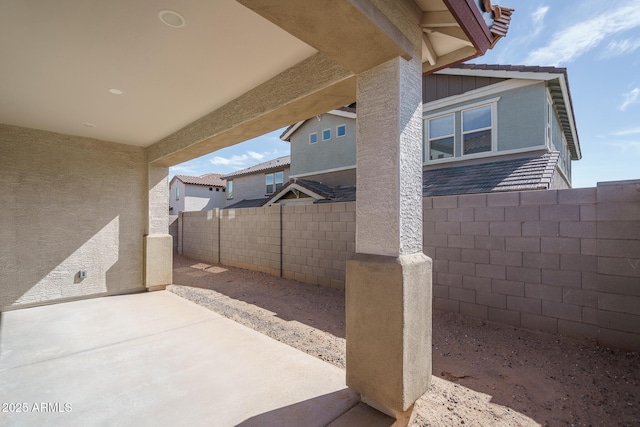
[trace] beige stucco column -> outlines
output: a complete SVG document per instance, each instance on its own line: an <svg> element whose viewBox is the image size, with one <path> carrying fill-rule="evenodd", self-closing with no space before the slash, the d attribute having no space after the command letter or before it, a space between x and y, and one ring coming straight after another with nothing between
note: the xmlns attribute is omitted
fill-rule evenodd
<svg viewBox="0 0 640 427"><path fill-rule="evenodd" d="M347 385L361 394L364 402L397 418L399 426L408 422L415 402L429 388L431 371L431 260L422 253L422 178L421 57L417 49L413 60L394 59L359 75L357 83L357 166L356 255L347 262L346 285ZM413 38L418 46L419 33Z"/></svg>
<svg viewBox="0 0 640 427"><path fill-rule="evenodd" d="M148 290L154 290L163 289L172 282L172 237L168 231L168 213L169 203L168 168L150 163L148 167L148 218L146 234L144 238L144 283Z"/></svg>

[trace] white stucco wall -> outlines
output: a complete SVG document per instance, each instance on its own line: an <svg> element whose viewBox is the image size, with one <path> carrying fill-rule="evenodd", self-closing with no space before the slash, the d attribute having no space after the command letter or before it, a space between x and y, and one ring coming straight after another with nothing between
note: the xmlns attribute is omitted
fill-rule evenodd
<svg viewBox="0 0 640 427"><path fill-rule="evenodd" d="M0 199L4 204L0 224L0 309L37 304L85 296L143 290L143 238L147 221L147 165L143 149L135 147L4 125L0 125ZM88 275L84 280L79 277L79 270L87 270Z"/></svg>
<svg viewBox="0 0 640 427"><path fill-rule="evenodd" d="M225 193L222 188L197 185L186 185L183 191L184 197L182 197L184 201L184 211L193 211L210 210L225 207L227 198Z"/></svg>

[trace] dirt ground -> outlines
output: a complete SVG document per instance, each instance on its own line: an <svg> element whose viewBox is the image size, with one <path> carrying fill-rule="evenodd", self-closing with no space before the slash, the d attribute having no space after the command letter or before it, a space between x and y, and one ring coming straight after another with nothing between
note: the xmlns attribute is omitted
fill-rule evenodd
<svg viewBox="0 0 640 427"><path fill-rule="evenodd" d="M417 426L483 426L640 426L640 354L598 347L593 343L519 329L508 326L436 311L433 316L433 375L431 388L417 403ZM240 269L200 263L175 254L174 259L174 284L168 290L271 337L344 369L345 365L345 325L343 292Z"/></svg>

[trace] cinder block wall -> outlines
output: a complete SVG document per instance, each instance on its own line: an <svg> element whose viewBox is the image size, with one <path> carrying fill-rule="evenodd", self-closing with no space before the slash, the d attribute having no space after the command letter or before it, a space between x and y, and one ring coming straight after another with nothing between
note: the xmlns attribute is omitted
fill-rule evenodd
<svg viewBox="0 0 640 427"><path fill-rule="evenodd" d="M605 345L640 350L640 181L597 184L598 188L517 192L423 198L424 252L433 259L434 308L522 327L580 338L594 339ZM278 207L221 211L221 263L296 279L303 282L344 289L345 263L355 253L355 202L282 207L282 217ZM195 224L205 223L204 213L196 212L191 223L182 217L183 247L197 247L186 241L199 239L200 245L217 245L215 238L196 237L203 230ZM213 250L201 249L193 258L216 262Z"/></svg>
<svg viewBox="0 0 640 427"><path fill-rule="evenodd" d="M599 342L606 345L617 346L621 343L633 343L633 348L640 351L640 181L599 183L597 189L597 225L596 230L597 242L596 246L598 279L598 308Z"/></svg>
<svg viewBox="0 0 640 427"><path fill-rule="evenodd" d="M219 262L218 252L219 246L219 209L207 211L202 211L180 212L178 223L182 231L181 238L178 242L179 245L178 252L193 259L211 262Z"/></svg>
<svg viewBox="0 0 640 427"><path fill-rule="evenodd" d="M595 339L603 344L640 350L640 181L619 183L604 183L595 188L451 196L424 199L424 252L434 260L434 308L527 328L581 338Z"/></svg>
<svg viewBox="0 0 640 427"><path fill-rule="evenodd" d="M346 260L355 253L355 202L342 203L320 204L301 206L283 206L283 276L308 283L343 289L345 282Z"/></svg>
<svg viewBox="0 0 640 427"><path fill-rule="evenodd" d="M220 262L223 264L262 272L277 276L281 276L281 249L280 206L258 208L219 210L220 218Z"/></svg>

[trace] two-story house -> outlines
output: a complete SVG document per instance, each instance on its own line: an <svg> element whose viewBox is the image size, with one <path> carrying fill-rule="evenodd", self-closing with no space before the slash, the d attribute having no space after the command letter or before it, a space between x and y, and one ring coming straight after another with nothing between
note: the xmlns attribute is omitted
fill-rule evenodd
<svg viewBox="0 0 640 427"><path fill-rule="evenodd" d="M289 181L290 173L290 156L285 156L270 160L220 177L226 181L227 188L226 197L225 208L236 208L257 207L261 206L275 193Z"/></svg>
<svg viewBox="0 0 640 427"><path fill-rule="evenodd" d="M425 196L519 190L571 188L571 162L581 158L581 154L566 69L553 67L462 64L423 77L423 192ZM291 181L266 204L280 203L290 199L311 202L352 199L348 189L356 185L355 103L297 123L285 130L280 138L291 143Z"/></svg>
<svg viewBox="0 0 640 427"><path fill-rule="evenodd" d="M170 215L176 215L182 211L198 211L224 207L226 203L226 184L220 174L210 173L198 177L183 175L175 175L170 182L169 201L169 211Z"/></svg>

